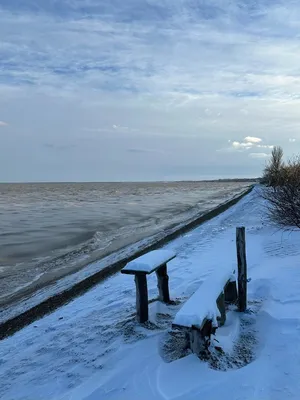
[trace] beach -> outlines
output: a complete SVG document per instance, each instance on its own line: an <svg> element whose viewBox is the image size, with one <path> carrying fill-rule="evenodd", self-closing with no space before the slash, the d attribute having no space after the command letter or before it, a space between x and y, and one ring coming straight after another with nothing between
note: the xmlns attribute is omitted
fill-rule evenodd
<svg viewBox="0 0 300 400"><path fill-rule="evenodd" d="M135 288L133 278L119 273L99 284L87 293L0 343L2 357L0 394L3 399L27 399L32 398L93 400L98 399L175 399L193 400L204 396L208 399L215 399L221 396L225 399L298 399L300 366L297 358L300 320L298 310L300 299L300 275L297 267L300 250L299 245L299 232L283 233L271 225L266 218L265 205L257 188L233 206L215 218L169 243L164 248L176 251L177 257L169 263L170 293L176 304L167 306L158 302L150 302L150 324L140 326L135 319ZM208 276L224 266L236 267L235 230L237 226L246 226L248 270L248 303L249 313L241 315L235 314L228 318L227 330L238 321L239 331L231 337L232 346L228 346L227 355L220 359L219 368L198 359L195 355L178 353L179 344L173 343L170 335L172 320L181 306L201 285ZM250 352L244 360L236 350L241 336ZM155 298L157 289L155 277L150 276L148 280L150 299Z"/></svg>
<svg viewBox="0 0 300 400"><path fill-rule="evenodd" d="M119 268L109 268L111 265L163 240L188 225L219 205L235 197L249 186L249 182L160 182L156 183L111 183L89 184L32 184L0 185L1 197L0 205L2 218L2 230L0 236L0 280L1 284L0 307L0 323L49 298L62 292L96 273L103 271L103 277ZM78 287L69 298L81 293Z"/></svg>

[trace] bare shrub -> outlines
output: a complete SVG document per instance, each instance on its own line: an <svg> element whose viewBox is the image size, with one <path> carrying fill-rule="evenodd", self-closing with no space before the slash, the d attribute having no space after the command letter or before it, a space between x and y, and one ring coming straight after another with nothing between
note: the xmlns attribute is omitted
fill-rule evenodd
<svg viewBox="0 0 300 400"><path fill-rule="evenodd" d="M261 181L262 183L267 185L268 186L275 187L281 184L282 182L282 174L284 166L283 159L283 149L279 146L275 146L272 151L271 156L271 158L267 166L265 167Z"/></svg>
<svg viewBox="0 0 300 400"><path fill-rule="evenodd" d="M278 176L274 178L273 184L276 181L276 185L271 185L263 191L263 197L267 200L268 214L271 221L284 228L293 227L300 228L300 158L298 157L289 161L287 165L282 165L278 172L277 171Z"/></svg>

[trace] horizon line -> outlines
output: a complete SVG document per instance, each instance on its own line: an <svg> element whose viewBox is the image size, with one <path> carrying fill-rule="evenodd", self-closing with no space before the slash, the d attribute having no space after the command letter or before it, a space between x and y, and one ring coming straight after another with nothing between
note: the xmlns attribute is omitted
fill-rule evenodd
<svg viewBox="0 0 300 400"><path fill-rule="evenodd" d="M190 179L168 180L132 180L101 181L12 181L8 181L0 182L0 185L13 184L84 184L105 183L116 183L114 184L121 183L164 183L197 182L208 182L231 181L255 181L261 179L258 177L254 177L240 178L237 177L233 178L222 178L200 179Z"/></svg>

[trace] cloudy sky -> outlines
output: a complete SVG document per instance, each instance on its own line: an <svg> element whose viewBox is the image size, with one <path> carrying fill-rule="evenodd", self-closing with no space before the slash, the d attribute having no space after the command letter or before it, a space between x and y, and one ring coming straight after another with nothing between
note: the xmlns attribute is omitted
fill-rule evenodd
<svg viewBox="0 0 300 400"><path fill-rule="evenodd" d="M99 181L196 179L240 176L245 177L259 175L274 145L283 145L287 157L298 152L300 140L300 6L299 1L251 0L0 0L0 181Z"/></svg>

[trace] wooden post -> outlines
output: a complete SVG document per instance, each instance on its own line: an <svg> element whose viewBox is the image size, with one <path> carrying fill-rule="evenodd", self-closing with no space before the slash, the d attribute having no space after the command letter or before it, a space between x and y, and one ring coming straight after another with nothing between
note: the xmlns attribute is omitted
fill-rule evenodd
<svg viewBox="0 0 300 400"><path fill-rule="evenodd" d="M145 273L137 273L136 275L135 273L136 295L136 302L137 318L140 323L146 322L148 319L148 297L147 278Z"/></svg>
<svg viewBox="0 0 300 400"><path fill-rule="evenodd" d="M246 250L245 227L238 227L236 231L236 241L237 251L238 273L238 304L240 312L245 312L247 307L247 271Z"/></svg>
<svg viewBox="0 0 300 400"><path fill-rule="evenodd" d="M156 271L156 272L158 283L159 296L159 300L165 303L170 303L169 287L168 283L169 279L167 272L167 264L166 264L162 266Z"/></svg>
<svg viewBox="0 0 300 400"><path fill-rule="evenodd" d="M238 298L238 295L236 282L235 280L233 281L229 281L225 287L224 289L225 297L225 302L229 303L230 304L235 304Z"/></svg>
<svg viewBox="0 0 300 400"><path fill-rule="evenodd" d="M223 326L225 324L226 318L225 301L225 296L223 291L219 296L216 302L221 315L222 316L218 318L219 326Z"/></svg>

